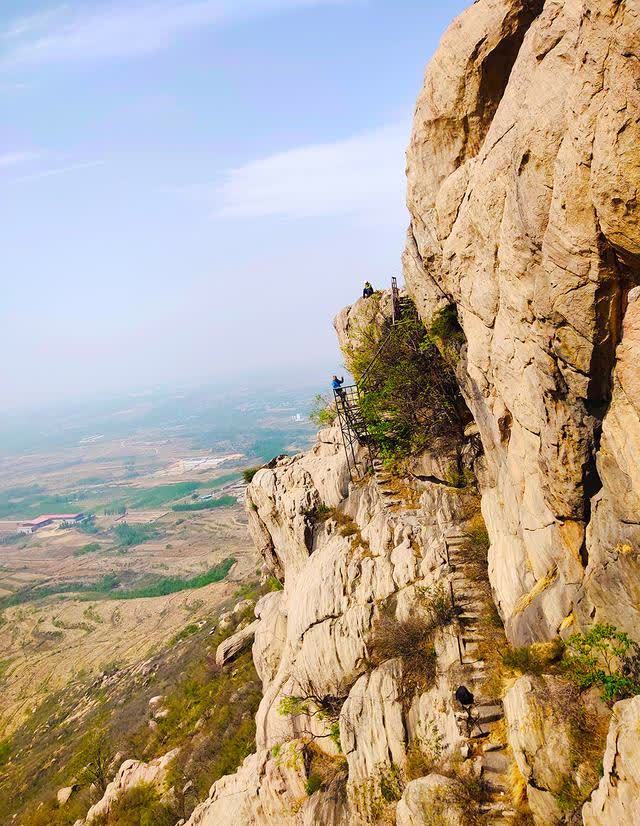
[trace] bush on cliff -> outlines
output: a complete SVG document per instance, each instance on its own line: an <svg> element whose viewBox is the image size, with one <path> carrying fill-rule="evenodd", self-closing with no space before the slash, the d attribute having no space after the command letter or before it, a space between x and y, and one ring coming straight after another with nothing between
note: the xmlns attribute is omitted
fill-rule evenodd
<svg viewBox="0 0 640 826"><path fill-rule="evenodd" d="M586 632L572 635L566 642L567 656L565 665L567 673L582 689L597 685L602 691L602 697L608 704L640 693L640 646L627 634L608 624L596 624Z"/></svg>
<svg viewBox="0 0 640 826"><path fill-rule="evenodd" d="M382 456L390 462L438 444L456 442L462 438L463 429L468 420L468 412L459 391L453 370L420 320L414 308L406 311L402 322L394 327L389 320L382 326L371 324L361 329L354 338L354 342L346 353L348 367L361 388L361 409L371 435L380 449Z"/></svg>
<svg viewBox="0 0 640 826"><path fill-rule="evenodd" d="M158 792L151 784L142 783L123 792L115 799L110 808L108 814L100 815L92 820L93 826L173 826L176 821L176 816L169 806L163 803Z"/></svg>
<svg viewBox="0 0 640 826"><path fill-rule="evenodd" d="M314 405L309 415L310 420L319 427L323 428L331 426L334 422L337 416L337 411L332 401L322 394L317 394L314 398Z"/></svg>
<svg viewBox="0 0 640 826"><path fill-rule="evenodd" d="M436 675L436 654L434 644L435 633L440 628L444 628L455 620L456 612L444 588L440 585L418 590L418 600L411 615L402 620L397 620L394 615L383 613L373 626L372 650L374 663L379 664L396 657L401 657L403 666L402 681L402 695L403 703L408 706L415 695L424 691L433 685Z"/></svg>

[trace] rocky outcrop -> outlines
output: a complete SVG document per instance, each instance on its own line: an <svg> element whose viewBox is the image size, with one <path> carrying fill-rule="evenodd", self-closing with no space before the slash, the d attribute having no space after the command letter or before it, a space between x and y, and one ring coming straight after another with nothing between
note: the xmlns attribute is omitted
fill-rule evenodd
<svg viewBox="0 0 640 826"><path fill-rule="evenodd" d="M629 293L626 313L624 317L622 339L616 351L616 363L613 374L612 400L603 422L600 448L597 454L597 470L603 486L592 500L592 515L587 534L589 557L585 581L585 597L579 608L581 617L615 624L637 637L640 596L640 467L638 460L640 452L640 288L636 287Z"/></svg>
<svg viewBox="0 0 640 826"><path fill-rule="evenodd" d="M410 698L404 695L403 659L389 656L381 662L373 660L375 626L382 614L407 622L415 613L422 594L441 584L447 590L451 569L447 562L445 532L463 520L468 494L437 480L415 479L411 509L388 509L374 476L352 484L338 425L319 432L317 444L307 453L278 459L256 473L246 492L251 533L268 566L284 584L284 589L264 596L255 607L253 657L265 691L256 718L256 751L235 774L216 782L188 824L312 824L320 816L337 824L375 822L382 807L392 817L396 804L384 798L386 784L397 784L400 797L409 750L417 751L426 731L448 751L461 740L453 695L462 673L454 635L434 641L439 672ZM341 317L346 330L361 327L371 306L363 302ZM321 787L308 793L317 758L323 765ZM388 306L388 294L379 296L375 318ZM418 798L410 794L406 803L409 813L416 808Z"/></svg>
<svg viewBox="0 0 640 826"><path fill-rule="evenodd" d="M113 803L122 793L142 784L150 784L162 791L170 763L178 753L177 748L160 757L148 763L131 759L124 761L119 768L113 781L109 783L102 798L89 809L85 821L88 825L96 818L107 815Z"/></svg>
<svg viewBox="0 0 640 826"><path fill-rule="evenodd" d="M640 728L640 696L629 700L621 701L615 705L603 761L603 776L598 787L582 810L584 826L631 826L640 822L640 742L638 738L638 732Z"/></svg>
<svg viewBox="0 0 640 826"><path fill-rule="evenodd" d="M397 807L396 820L397 826L422 826L429 823L437 823L441 826L464 826L467 821L467 813L460 799L458 784L450 778L434 774L412 781L408 784Z"/></svg>
<svg viewBox="0 0 640 826"><path fill-rule="evenodd" d="M252 623L242 628L219 644L216 650L216 664L220 666L226 664L232 660L252 644L256 630L258 626L258 619Z"/></svg>
<svg viewBox="0 0 640 826"><path fill-rule="evenodd" d="M553 0L479 0L450 27L429 67L418 103L408 153L408 202L412 220L404 258L406 283L427 325L444 305L454 304L467 341L458 368L458 379L481 436L487 466L482 477L483 511L491 537L491 574L497 602L511 640L519 644L553 636L578 604L580 617L594 611L629 630L638 624L637 573L638 518L636 473L628 474L630 449L623 447L629 430L637 432L639 412L625 396L625 362L635 345L635 298L630 289L640 281L637 189L640 182L638 155L640 90L637 56L640 44L637 7L633 3L605 0L560 3Z"/></svg>

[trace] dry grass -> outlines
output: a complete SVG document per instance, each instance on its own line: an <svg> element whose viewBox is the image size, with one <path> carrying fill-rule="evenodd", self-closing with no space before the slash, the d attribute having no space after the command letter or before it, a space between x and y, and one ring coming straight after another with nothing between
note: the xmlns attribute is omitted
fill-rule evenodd
<svg viewBox="0 0 640 826"><path fill-rule="evenodd" d="M434 643L434 637L437 630L446 626L455 619L456 613L445 590L441 584L430 588L417 589L418 597L413 614L406 619L398 621L392 613L384 613L374 624L372 642L372 659L375 665L397 657L402 659L403 666L402 687L403 706L407 707L415 695L424 692L435 683L437 661Z"/></svg>
<svg viewBox="0 0 640 826"><path fill-rule="evenodd" d="M544 592L549 586L555 582L558 576L558 571L555 565L541 578L537 581L531 590L527 593L522 595L515 605L513 613L516 615L524 612L540 594Z"/></svg>
<svg viewBox="0 0 640 826"><path fill-rule="evenodd" d="M332 521L336 523L339 535L348 538L352 538L352 550L362 549L366 554L370 549L369 542L363 537L359 527L353 519L338 508L327 508L322 514L322 522Z"/></svg>
<svg viewBox="0 0 640 826"><path fill-rule="evenodd" d="M342 755L335 756L329 755L322 751L314 741L304 744L303 755L306 772L309 779L315 778L310 787L316 786L316 790L320 788L324 789L338 781L346 783L348 771L346 758Z"/></svg>
<svg viewBox="0 0 640 826"><path fill-rule="evenodd" d="M375 665L397 657L401 658L403 663L402 690L403 705L409 705L415 694L426 690L434 684L436 675L436 655L432 637L433 627L428 617L417 615L401 622L389 616L381 616L373 627L372 652L372 659Z"/></svg>
<svg viewBox="0 0 640 826"><path fill-rule="evenodd" d="M564 643L559 637L547 642L535 643L529 646L506 649L502 655L502 662L506 669L521 675L526 674L540 675L546 673L556 672L564 652Z"/></svg>

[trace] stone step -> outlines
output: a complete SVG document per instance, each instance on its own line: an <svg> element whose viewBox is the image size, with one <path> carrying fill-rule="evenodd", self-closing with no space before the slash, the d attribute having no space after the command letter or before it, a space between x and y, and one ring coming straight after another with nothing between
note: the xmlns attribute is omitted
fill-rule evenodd
<svg viewBox="0 0 640 826"><path fill-rule="evenodd" d="M501 702L486 702L488 701L481 702L477 699L475 706L476 711L483 714L493 714L498 712L503 713L503 707Z"/></svg>
<svg viewBox="0 0 640 826"><path fill-rule="evenodd" d="M484 642L486 638L484 636L476 634L470 634L463 632L458 635L460 639L465 645L469 645L473 644L477 645L480 643Z"/></svg>
<svg viewBox="0 0 640 826"><path fill-rule="evenodd" d="M508 759L504 752L500 751L493 751L489 752L485 752L482 761L482 771L497 774L506 775L510 764Z"/></svg>
<svg viewBox="0 0 640 826"><path fill-rule="evenodd" d="M499 797L507 797L508 788L506 784L506 780L502 782L496 779L486 780L485 785L486 791L490 794L495 795Z"/></svg>
<svg viewBox="0 0 640 826"><path fill-rule="evenodd" d="M510 819L516 817L517 812L503 802L489 802L480 804L479 808L481 813L491 815L493 816L490 822L493 823L500 822L494 818L501 818Z"/></svg>
<svg viewBox="0 0 640 826"><path fill-rule="evenodd" d="M486 725L497 722L504 718L504 714L501 710L500 712L484 714L480 714L478 718L478 722L482 725Z"/></svg>
<svg viewBox="0 0 640 826"><path fill-rule="evenodd" d="M482 751L486 752L495 751L502 751L502 749L506 749L507 745L506 743L485 743L483 747L482 746Z"/></svg>

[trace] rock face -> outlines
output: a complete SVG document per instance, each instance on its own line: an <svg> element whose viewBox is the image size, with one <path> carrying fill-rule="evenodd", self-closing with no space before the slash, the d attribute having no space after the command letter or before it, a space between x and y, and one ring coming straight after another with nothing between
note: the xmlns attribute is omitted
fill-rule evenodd
<svg viewBox="0 0 640 826"><path fill-rule="evenodd" d="M527 799L536 824L559 824L565 822L564 816L572 800L584 800L590 793L598 778L597 768L594 764L602 753L602 739L598 735L606 721L606 710L596 696L581 697L577 690L565 681L557 677L547 675L537 677L521 676L505 694L504 707L508 730L508 738L519 770L527 785Z"/></svg>
<svg viewBox="0 0 640 826"><path fill-rule="evenodd" d="M256 669L263 682L263 697L256 718L256 750L235 774L218 781L190 819L189 826L263 824L372 823L393 815L405 782L399 782L410 752L418 750L426 731L446 754L461 740L454 699L455 686L473 676L462 677L454 637L436 641L437 676L408 702L403 693L403 661L392 656L379 663L373 659L375 624L383 613L403 621L415 614L422 593L440 585L447 589L451 570L447 562L445 534L462 520L469 495L440 481L418 481L412 509L389 509L374 476L355 484L351 482L338 424L319 432L317 442L308 453L279 458L256 473L246 492L250 531L270 570L284 582L284 589L264 596L255 607L256 621L241 634L243 645L251 632ZM336 321L344 344L353 330L388 310L389 295L372 304L359 302ZM427 791L410 788L406 802L406 818L414 817ZM237 648L233 636L224 651ZM312 785L321 776L320 789Z"/></svg>
<svg viewBox="0 0 640 826"><path fill-rule="evenodd" d="M424 826L424 824L436 822L442 826L464 826L466 819L466 814L462 805L457 801L458 795L457 784L450 778L432 774L409 783L402 798L397 806L396 820L397 826Z"/></svg>
<svg viewBox="0 0 640 826"><path fill-rule="evenodd" d="M599 615L632 632L638 625L639 482L633 457L638 435L638 372L629 366L638 345L637 294L631 289L640 282L640 225L638 221L640 69L638 62L640 35L638 4L616 0L479 0L450 27L428 69L418 103L407 157L410 226L404 258L406 283L426 324L441 307L454 303L468 343L457 369L460 383L479 430L487 460L483 480L483 510L491 537L492 582L510 640L520 644L555 635L566 617Z"/></svg>
<svg viewBox="0 0 640 826"><path fill-rule="evenodd" d="M257 620L237 632L220 643L216 651L216 665L223 665L233 659L246 648L252 644L258 623Z"/></svg>
<svg viewBox="0 0 640 826"><path fill-rule="evenodd" d="M633 699L622 701L615 705L603 762L603 776L598 787L587 804L583 807L583 823L587 826L631 826L640 822L640 743L638 736L640 725L640 696Z"/></svg>
<svg viewBox="0 0 640 826"><path fill-rule="evenodd" d="M109 783L102 798L88 810L85 822L90 825L94 819L100 816L108 815L111 806L117 797L123 792L131 789L140 784L151 784L160 790L163 786L169 765L178 752L177 748L163 756L148 763L130 759L123 762L118 771L113 781Z"/></svg>

